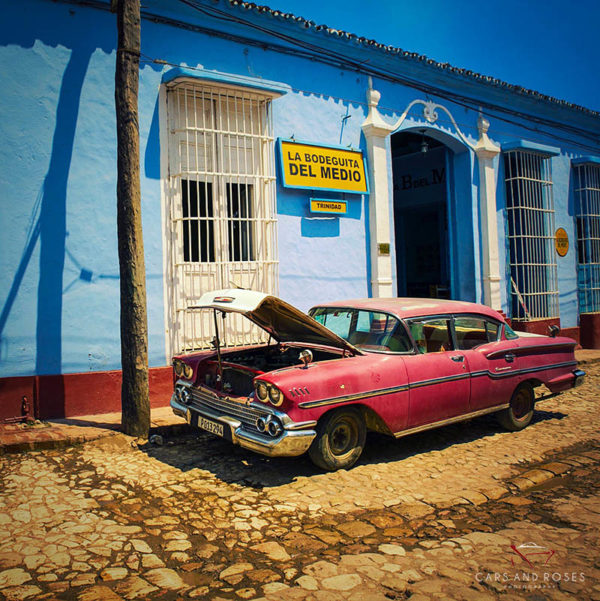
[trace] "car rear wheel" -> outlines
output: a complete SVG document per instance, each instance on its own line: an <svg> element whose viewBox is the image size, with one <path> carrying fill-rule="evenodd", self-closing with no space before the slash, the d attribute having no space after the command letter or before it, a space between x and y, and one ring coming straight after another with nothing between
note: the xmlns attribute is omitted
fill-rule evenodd
<svg viewBox="0 0 600 601"><path fill-rule="evenodd" d="M351 467L359 458L363 450L366 437L366 428L360 412L355 409L349 408L335 410L320 420L317 426L317 435L308 451L311 459L315 465L329 471Z"/></svg>
<svg viewBox="0 0 600 601"><path fill-rule="evenodd" d="M498 420L503 427L510 431L519 431L526 427L532 420L534 409L535 396L533 387L528 383L523 383L517 387L513 395L508 408L498 413Z"/></svg>

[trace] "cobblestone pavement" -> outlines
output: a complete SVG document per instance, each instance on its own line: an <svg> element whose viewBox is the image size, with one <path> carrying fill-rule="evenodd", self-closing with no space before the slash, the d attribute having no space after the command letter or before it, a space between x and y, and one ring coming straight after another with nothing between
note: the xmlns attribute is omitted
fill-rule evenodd
<svg viewBox="0 0 600 601"><path fill-rule="evenodd" d="M548 599L600 600L600 418L598 397L600 365L589 365L586 385L540 404L533 424L520 433L503 433L491 417L399 440L370 435L364 457L353 470L321 474L305 459L269 459L241 450L208 435L182 437L160 446L136 446L135 441L120 435L66 450L0 456L0 595L9 600L37 599L89 601L135 599L243 599L339 601L431 600Z"/></svg>

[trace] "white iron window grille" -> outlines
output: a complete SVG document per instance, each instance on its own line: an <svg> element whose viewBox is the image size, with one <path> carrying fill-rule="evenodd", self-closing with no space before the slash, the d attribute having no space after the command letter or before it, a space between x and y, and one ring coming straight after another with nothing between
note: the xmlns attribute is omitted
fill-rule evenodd
<svg viewBox="0 0 600 601"><path fill-rule="evenodd" d="M557 269L554 245L554 208L550 159L546 155L520 150L511 150L504 154L510 272L511 314L514 320L528 321L533 319L554 318L559 316L558 300Z"/></svg>
<svg viewBox="0 0 600 601"><path fill-rule="evenodd" d="M590 164L575 165L575 210L577 226L578 283L579 297L580 313L600 312L600 165Z"/></svg>
<svg viewBox="0 0 600 601"><path fill-rule="evenodd" d="M270 95L235 87L220 87L182 81L167 90L167 109L169 133L167 198L169 223L168 301L170 318L168 327L170 353L209 348L215 331L211 312L190 309L204 292L223 288L238 287L278 294L278 276L276 226L274 144ZM253 343L264 339L263 332L239 315L230 315L218 323L224 347Z"/></svg>

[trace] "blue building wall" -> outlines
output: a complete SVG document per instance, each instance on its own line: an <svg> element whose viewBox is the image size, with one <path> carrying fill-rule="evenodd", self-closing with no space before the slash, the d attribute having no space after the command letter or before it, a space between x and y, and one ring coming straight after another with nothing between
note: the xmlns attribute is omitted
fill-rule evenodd
<svg viewBox="0 0 600 601"><path fill-rule="evenodd" d="M115 144L113 92L107 84L114 75L112 36L98 36L97 24L109 20L96 12L42 2L10 3L0 26L0 61L3 82L1 122L3 144L0 153L2 185L2 217L3 229L1 259L2 301L0 375L43 374L113 368L119 349L118 286L115 219Z"/></svg>
<svg viewBox="0 0 600 601"><path fill-rule="evenodd" d="M5 5L0 26L0 74L3 86L0 104L1 235L0 244L0 377L109 370L120 368L119 315L119 285L116 228L116 143L114 110L115 16L106 9L42 0L25 0ZM360 126L367 114L365 95L368 84L367 74L198 32L144 20L142 27L142 65L140 71L139 120L142 158L142 207L147 276L150 365L166 365L161 198L159 91L162 75L173 66L197 67L280 82L290 87L288 93L273 101L275 136L366 149ZM277 186L280 296L303 309L323 299L365 297L370 293L368 196L347 194L348 216L314 220L308 211L308 193ZM455 214L453 255L455 296L467 300L482 300L477 165L472 152L461 145L451 124L445 118L430 126L415 112L401 129L427 127L456 147L451 185ZM570 159L580 152L566 143L553 161L556 226L564 228L575 241ZM564 327L577 326L575 246L572 242L568 256L558 259L561 315ZM392 122L413 99L425 97L421 91L375 78L374 85L382 94L381 111ZM530 136L538 142L557 145L555 138L491 119L490 135L497 144ZM443 98L434 98L452 112L465 135L474 143L477 138L477 112ZM153 8L170 17L198 22L198 15L183 5L156 1ZM500 247L504 248L504 187L500 158L497 192ZM218 24L234 35L247 33L240 24ZM349 55L360 54L361 49L348 44ZM490 87L489 97L498 100L499 91ZM146 57L162 59L166 64L151 63ZM499 97L508 107L515 99ZM540 105L541 114L553 108Z"/></svg>

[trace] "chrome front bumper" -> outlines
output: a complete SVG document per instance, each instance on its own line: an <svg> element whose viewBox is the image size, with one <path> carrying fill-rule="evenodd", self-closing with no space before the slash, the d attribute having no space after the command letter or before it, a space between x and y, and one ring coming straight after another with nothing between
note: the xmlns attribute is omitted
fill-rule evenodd
<svg viewBox="0 0 600 601"><path fill-rule="evenodd" d="M233 443L245 448L267 456L299 456L307 451L316 435L314 428L315 422L306 422L301 424L291 421L288 417L283 424L283 431L278 437L272 437L258 432L254 433L242 427L242 422L232 416L222 415L205 408L199 411L197 407L189 407L179 402L173 393L170 404L175 414L185 419L188 423L197 422L194 418L196 416L205 418L223 425L224 429L229 435L223 436Z"/></svg>

